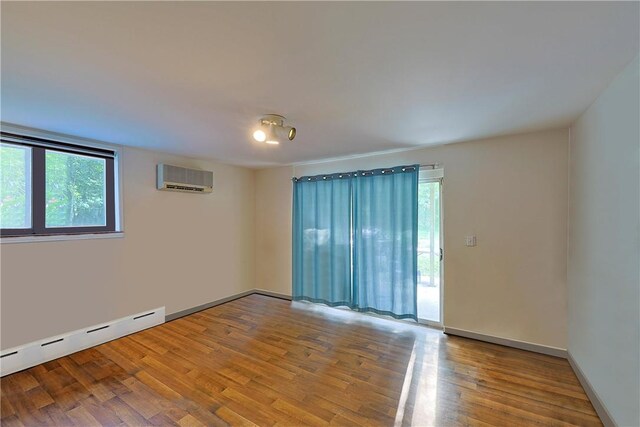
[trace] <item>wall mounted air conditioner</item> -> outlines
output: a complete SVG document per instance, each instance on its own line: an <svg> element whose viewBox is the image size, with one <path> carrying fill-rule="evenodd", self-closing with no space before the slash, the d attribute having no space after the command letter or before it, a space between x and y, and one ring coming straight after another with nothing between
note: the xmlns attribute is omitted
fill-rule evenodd
<svg viewBox="0 0 640 427"><path fill-rule="evenodd" d="M209 171L185 168L161 163L157 165L157 189L167 191L175 191L195 193L211 193L213 190L213 172Z"/></svg>

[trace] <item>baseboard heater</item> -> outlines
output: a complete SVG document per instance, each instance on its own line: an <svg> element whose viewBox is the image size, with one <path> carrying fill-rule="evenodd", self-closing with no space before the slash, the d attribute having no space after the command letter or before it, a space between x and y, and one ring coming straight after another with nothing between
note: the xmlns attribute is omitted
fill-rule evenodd
<svg viewBox="0 0 640 427"><path fill-rule="evenodd" d="M113 321L91 326L86 328L36 341L31 343L5 350L0 355L0 377L67 355L155 326L165 322L165 307L161 307L121 318Z"/></svg>

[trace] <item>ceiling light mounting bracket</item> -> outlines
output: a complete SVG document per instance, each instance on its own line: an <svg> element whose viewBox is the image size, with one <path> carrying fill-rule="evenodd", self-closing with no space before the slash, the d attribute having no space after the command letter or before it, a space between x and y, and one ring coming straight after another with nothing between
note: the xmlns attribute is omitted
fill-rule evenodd
<svg viewBox="0 0 640 427"><path fill-rule="evenodd" d="M281 115L275 114L266 114L260 119L260 123L263 125L271 125L275 126L284 127L284 123L285 117Z"/></svg>

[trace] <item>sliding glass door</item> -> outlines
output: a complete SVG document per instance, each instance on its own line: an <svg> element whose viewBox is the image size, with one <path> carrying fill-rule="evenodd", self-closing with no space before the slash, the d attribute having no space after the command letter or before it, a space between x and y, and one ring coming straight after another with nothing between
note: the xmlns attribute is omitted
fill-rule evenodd
<svg viewBox="0 0 640 427"><path fill-rule="evenodd" d="M418 190L418 281L417 299L418 297L418 317L421 322L442 325L442 260L443 256L442 245L442 229L441 225L442 195L441 190L442 170L420 170Z"/></svg>

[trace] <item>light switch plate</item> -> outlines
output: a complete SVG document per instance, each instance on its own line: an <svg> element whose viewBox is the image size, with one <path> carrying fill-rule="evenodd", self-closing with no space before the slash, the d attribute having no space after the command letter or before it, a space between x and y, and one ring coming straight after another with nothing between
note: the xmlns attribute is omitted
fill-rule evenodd
<svg viewBox="0 0 640 427"><path fill-rule="evenodd" d="M465 239L465 246L469 247L473 247L476 246L476 236L474 235L470 236L466 236Z"/></svg>

